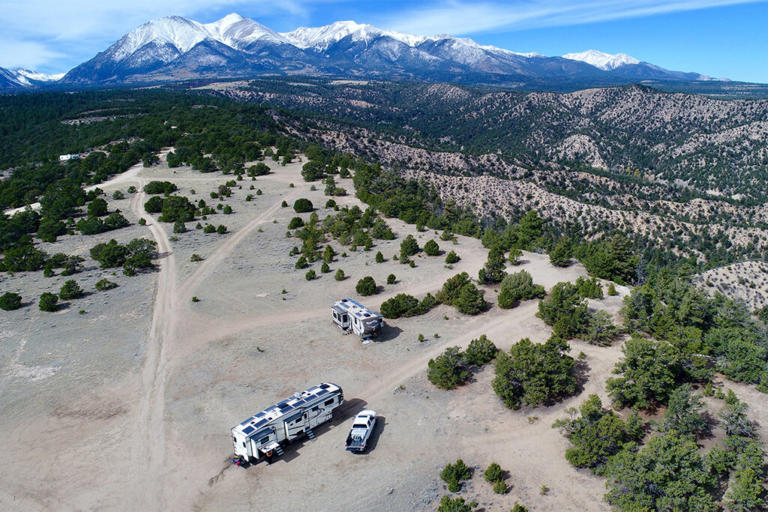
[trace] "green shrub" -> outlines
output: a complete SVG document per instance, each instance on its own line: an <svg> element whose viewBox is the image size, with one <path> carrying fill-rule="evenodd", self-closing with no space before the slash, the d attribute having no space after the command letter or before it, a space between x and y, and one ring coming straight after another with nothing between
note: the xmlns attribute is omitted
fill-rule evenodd
<svg viewBox="0 0 768 512"><path fill-rule="evenodd" d="M574 466L580 468L590 468L595 474L604 475L608 459L619 452L629 440L639 440L642 436L642 427L639 433L639 437L635 437L635 433L630 434L629 430L620 417L612 411L603 408L600 398L593 394L579 407L580 417L568 420L559 420L552 426L559 427L573 445L567 449L564 457Z"/></svg>
<svg viewBox="0 0 768 512"><path fill-rule="evenodd" d="M499 481L495 481L493 485L493 489L494 493L499 494L505 494L507 493L509 489L505 481L503 480L497 480Z"/></svg>
<svg viewBox="0 0 768 512"><path fill-rule="evenodd" d="M39 303L39 309L43 311L50 312L55 312L58 308L58 297L54 294L49 292L45 292L40 296Z"/></svg>
<svg viewBox="0 0 768 512"><path fill-rule="evenodd" d="M520 301L545 297L545 292L544 287L539 285L534 284L531 276L527 271L524 270L507 276L503 280L501 286L501 290L498 297L498 304L500 308L507 309L512 308L518 305Z"/></svg>
<svg viewBox="0 0 768 512"><path fill-rule="evenodd" d="M383 263L384 261L384 257L380 250L378 251L375 256L375 259L376 263Z"/></svg>
<svg viewBox="0 0 768 512"><path fill-rule="evenodd" d="M576 286L567 282L562 282L555 285L548 296L539 303L539 310L537 314L546 324L552 326L554 335L567 339L578 336L587 330L589 323L589 315L586 302L581 297Z"/></svg>
<svg viewBox="0 0 768 512"><path fill-rule="evenodd" d="M464 354L465 361L469 364L474 365L481 366L493 360L496 356L498 350L494 343L484 334L478 338L472 340Z"/></svg>
<svg viewBox="0 0 768 512"><path fill-rule="evenodd" d="M108 242L98 244L90 249L90 254L93 259L99 262L102 268L110 268L122 266L125 262L128 256L128 251L126 247L118 244L116 240L112 239Z"/></svg>
<svg viewBox="0 0 768 512"><path fill-rule="evenodd" d="M377 284L372 276L366 276L358 281L356 288L357 293L363 296L369 296L377 293Z"/></svg>
<svg viewBox="0 0 768 512"><path fill-rule="evenodd" d="M631 241L622 233L617 233L609 238L580 245L575 252L578 259L582 262L589 273L594 276L624 285L633 283L637 276L637 269L639 258L634 252Z"/></svg>
<svg viewBox="0 0 768 512"><path fill-rule="evenodd" d="M432 239L425 243L424 248L424 252L429 256L438 256L440 253L440 247L434 239Z"/></svg>
<svg viewBox="0 0 768 512"><path fill-rule="evenodd" d="M464 273L457 274L446 280L441 289L436 295L438 302L449 305L453 305L458 298L460 292L463 287L470 283L469 276L465 271Z"/></svg>
<svg viewBox="0 0 768 512"><path fill-rule="evenodd" d="M288 225L288 229L296 229L304 226L304 222L302 218L297 216L292 218Z"/></svg>
<svg viewBox="0 0 768 512"><path fill-rule="evenodd" d="M391 285L395 284L397 279L395 275L395 274L390 273L387 277L387 279L386 281L387 285Z"/></svg>
<svg viewBox="0 0 768 512"><path fill-rule="evenodd" d="M297 213L307 213L313 211L313 205L311 201L305 198L300 198L295 201L294 206L294 211Z"/></svg>
<svg viewBox="0 0 768 512"><path fill-rule="evenodd" d="M95 283L95 288L99 291L104 291L116 288L118 284L107 279L104 278Z"/></svg>
<svg viewBox="0 0 768 512"><path fill-rule="evenodd" d="M418 253L420 249L419 248L418 243L412 235L408 235L401 243L400 248L400 262L403 263L407 262L409 257Z"/></svg>
<svg viewBox="0 0 768 512"><path fill-rule="evenodd" d="M169 196L162 199L161 216L157 219L162 222L174 222L178 220L185 222L191 221L194 219L195 211L195 207L185 196Z"/></svg>
<svg viewBox="0 0 768 512"><path fill-rule="evenodd" d="M332 199L328 199L325 204L325 208L329 208L328 209L336 207L337 205L336 201Z"/></svg>
<svg viewBox="0 0 768 512"><path fill-rule="evenodd" d="M567 344L553 337L544 344L534 344L527 337L512 346L508 353L499 351L496 358L495 369L496 376L493 381L493 389L509 409L518 409L523 405L534 407L543 404L549 404L576 391L576 380L574 374L574 360L565 353L568 348Z"/></svg>
<svg viewBox="0 0 768 512"><path fill-rule="evenodd" d="M125 197L124 193L120 190L117 190L113 192L112 197L115 200L121 200L125 198Z"/></svg>
<svg viewBox="0 0 768 512"><path fill-rule="evenodd" d="M323 262L321 266L321 271L322 273L326 273L330 272L330 268L328 264L329 263Z"/></svg>
<svg viewBox="0 0 768 512"><path fill-rule="evenodd" d="M473 283L469 283L462 288L457 299L454 303L454 305L459 312L470 315L475 315L487 310L488 309L488 305L483 296L483 292L477 289L477 288Z"/></svg>
<svg viewBox="0 0 768 512"><path fill-rule="evenodd" d="M178 187L174 184L170 182L166 181L151 181L145 185L143 189L145 193L152 195L159 194L164 194L168 195L178 190Z"/></svg>
<svg viewBox="0 0 768 512"><path fill-rule="evenodd" d="M550 261L554 266L561 267L567 267L570 263L573 251L572 246L569 240L563 237L555 246L549 254Z"/></svg>
<svg viewBox="0 0 768 512"><path fill-rule="evenodd" d="M270 168L266 164L262 162L258 162L257 164L251 166L247 169L247 173L249 177L253 177L266 175L270 173Z"/></svg>
<svg viewBox="0 0 768 512"><path fill-rule="evenodd" d="M183 233L187 232L187 230L186 226L183 221L179 220L174 223L173 229L173 233Z"/></svg>
<svg viewBox="0 0 768 512"><path fill-rule="evenodd" d="M310 270L306 272L305 277L307 281L310 281L315 279L316 277L316 272L312 269L310 269Z"/></svg>
<svg viewBox="0 0 768 512"><path fill-rule="evenodd" d="M478 279L480 283L487 284L499 283L506 277L505 266L504 248L496 247L492 247L489 252L488 259L483 268L480 269L478 275Z"/></svg>
<svg viewBox="0 0 768 512"><path fill-rule="evenodd" d="M448 264L454 264L460 261L461 258L459 257L455 251L451 250L446 256L445 262Z"/></svg>
<svg viewBox="0 0 768 512"><path fill-rule="evenodd" d="M46 253L37 249L32 244L27 244L9 248L4 251L4 258L2 261L2 266L3 270L11 272L30 271L35 271L41 269L45 264Z"/></svg>
<svg viewBox="0 0 768 512"><path fill-rule="evenodd" d="M406 315L406 313L418 307L419 301L415 297L405 294L399 294L383 302L380 309L383 316L389 319L395 319Z"/></svg>
<svg viewBox="0 0 768 512"><path fill-rule="evenodd" d="M582 335L584 340L591 344L605 346L610 345L617 335L619 331L613 322L611 315L601 309L593 313L590 312L586 331Z"/></svg>
<svg viewBox="0 0 768 512"><path fill-rule="evenodd" d="M618 293L616 289L615 284L611 282L608 287L607 294L610 296L614 296L618 295Z"/></svg>
<svg viewBox="0 0 768 512"><path fill-rule="evenodd" d="M674 346L665 341L649 340L636 335L625 342L622 350L624 357L615 366L614 373L621 376L608 379L606 383L606 389L617 407L637 407L643 409L667 402L672 391L678 387L683 371L680 353Z"/></svg>
<svg viewBox="0 0 768 512"><path fill-rule="evenodd" d="M206 224L204 228L203 227L203 232L206 233L211 234L209 233L214 233L216 230L215 226L214 226L210 224Z"/></svg>
<svg viewBox="0 0 768 512"><path fill-rule="evenodd" d="M448 279L436 296L438 302L456 307L461 312L467 314L477 314L486 310L488 306L483 297L483 293L470 281L467 273L463 272Z"/></svg>
<svg viewBox="0 0 768 512"><path fill-rule="evenodd" d="M601 299L604 297L601 283L595 278L586 279L582 277L579 277L575 284L579 294L582 298Z"/></svg>
<svg viewBox="0 0 768 512"><path fill-rule="evenodd" d="M295 268L298 269L302 269L307 268L309 264L306 257L302 255L303 256L300 256L295 264Z"/></svg>
<svg viewBox="0 0 768 512"><path fill-rule="evenodd" d="M43 217L40 222L37 231L37 235L42 241L52 243L56 241L58 236L64 236L67 232L67 228L63 221L50 217Z"/></svg>
<svg viewBox="0 0 768 512"><path fill-rule="evenodd" d="M427 376L429 381L441 389L454 389L459 385L465 382L469 375L469 371L466 368L464 359L459 347L449 347L440 355L435 358L429 360Z"/></svg>
<svg viewBox="0 0 768 512"><path fill-rule="evenodd" d="M217 233L220 234L226 234L228 230L228 228L224 225L219 225L216 230Z"/></svg>
<svg viewBox="0 0 768 512"><path fill-rule="evenodd" d="M484 472L483 476L486 481L490 483L498 482L503 480L504 475L504 471L498 463L492 462Z"/></svg>
<svg viewBox="0 0 768 512"><path fill-rule="evenodd" d="M108 212L108 205L107 201L102 198L94 198L89 204L87 210L87 215L90 217L100 217L106 215Z"/></svg>
<svg viewBox="0 0 768 512"><path fill-rule="evenodd" d="M155 213L159 213L162 211L163 203L163 198L159 196L152 196L149 200L145 202L144 207L145 211L151 214Z"/></svg>
<svg viewBox="0 0 768 512"><path fill-rule="evenodd" d="M10 292L5 292L0 298L0 309L7 311L19 309L22 303L22 299L20 295L16 293Z"/></svg>
<svg viewBox="0 0 768 512"><path fill-rule="evenodd" d="M62 300L68 300L80 298L84 295L84 291L82 289L75 280L67 280L63 285L59 293L59 298Z"/></svg>
<svg viewBox="0 0 768 512"><path fill-rule="evenodd" d="M346 277L344 272L342 269L338 269L335 274L333 278L337 281L343 281L345 278Z"/></svg>
<svg viewBox="0 0 768 512"><path fill-rule="evenodd" d="M458 492L461 488L461 482L470 479L472 475L471 469L464 463L462 459L458 459L454 464L447 464L440 474L440 479L448 484L449 491L454 492Z"/></svg>
<svg viewBox="0 0 768 512"><path fill-rule="evenodd" d="M438 506L437 512L472 512L476 507L478 503L474 502L466 503L463 497L452 498L448 496L443 496ZM450 484L449 489L450 491Z"/></svg>

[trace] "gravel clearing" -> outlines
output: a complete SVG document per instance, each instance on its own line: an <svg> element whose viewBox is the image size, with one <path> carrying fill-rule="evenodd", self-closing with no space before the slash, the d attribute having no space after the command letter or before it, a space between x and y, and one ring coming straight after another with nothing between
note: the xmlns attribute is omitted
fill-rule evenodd
<svg viewBox="0 0 768 512"><path fill-rule="evenodd" d="M536 316L537 301L529 301L512 310L492 309L473 318L441 305L424 316L390 321L380 340L364 346L354 335L344 336L329 320L329 306L340 297L356 297L355 283L369 274L382 286L380 293L360 300L373 308L402 291L418 296L437 291L447 278L464 270L474 277L488 255L478 240L459 236L455 243L439 241L438 235L388 219L399 239L379 242L370 252L346 250L332 242L339 255L328 272L309 282L287 254L298 241L286 235L288 221L297 214L279 203L306 196L319 208L327 199L300 179L301 162L281 167L270 161L274 174L243 182L225 202L235 213L212 215L207 222L228 225L229 234L204 234L188 222L189 232L173 235L171 226L150 218L148 227L135 224L145 199L142 194L109 204L124 211L133 226L96 237L67 236L45 250L86 255L89 247L110 238L156 237L162 254L157 271L129 277L99 269L91 259L77 279L90 294L54 314L39 312L36 303L0 315L0 452L0 507L4 510L297 510L329 511L363 509L378 511L434 510L446 489L438 474L444 465L460 457L476 470L461 494L480 503L486 511L507 511L518 501L537 511L604 511L604 480L570 466L563 456L567 442L550 424L593 392L605 399L604 381L621 354L619 343L604 349L573 340L572 355L584 352L588 378L581 393L553 407L508 411L491 391L492 365L478 372L469 383L454 391L441 391L426 381L426 363L450 345L464 346L484 333L503 350L524 337L543 343L551 332ZM232 466L230 427L277 400L324 380L342 385L347 402L331 423L316 430L317 438L292 444L277 462L243 469ZM232 177L161 166L137 171L132 178L137 186L151 179L168 179L179 185L180 194L215 205L209 194ZM365 407L376 409L381 417L370 452L356 457L342 448L353 415ZM401 239L411 232L422 244L435 237L444 251L455 250L463 259L450 269L441 257L417 256L415 269L393 261ZM552 267L546 255L525 253L520 266L546 287L587 274L579 264L563 269ZM26 302L60 286L63 277L45 278L38 272L1 277L2 290L20 290ZM509 472L510 493L499 496L482 479L482 470L494 460ZM622 296L589 302L616 315ZM93 284L105 276L121 285L107 292L96 292ZM487 299L494 304L498 287L483 287ZM350 277L339 283L332 278L339 267ZM252 184L263 193L246 202ZM350 196L338 199L340 205L360 203ZM387 261L376 264L373 256L380 249ZM398 276L395 285L385 285L389 272ZM127 189L126 180L104 190ZM351 193L351 179L338 182ZM552 489L547 496L539 494L542 484ZM204 261L190 262L193 252ZM330 211L318 208L321 219Z"/></svg>

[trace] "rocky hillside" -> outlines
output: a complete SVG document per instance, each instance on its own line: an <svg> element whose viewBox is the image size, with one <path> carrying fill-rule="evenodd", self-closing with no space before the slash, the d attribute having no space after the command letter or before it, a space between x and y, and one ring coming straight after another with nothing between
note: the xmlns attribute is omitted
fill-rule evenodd
<svg viewBox="0 0 768 512"><path fill-rule="evenodd" d="M230 87L222 84L207 88L225 96L283 107L279 115L293 124L296 133L320 140L325 145L377 161L408 176L430 182L445 199L472 207L480 216L513 218L534 207L580 236L596 237L613 228L634 234L646 244L680 255L692 255L714 264L761 257L768 249L768 210L763 204L768 176L768 100L720 100L698 95L671 94L640 86L585 90L566 94L484 91L444 84L416 85L365 82L285 81L262 80Z"/></svg>

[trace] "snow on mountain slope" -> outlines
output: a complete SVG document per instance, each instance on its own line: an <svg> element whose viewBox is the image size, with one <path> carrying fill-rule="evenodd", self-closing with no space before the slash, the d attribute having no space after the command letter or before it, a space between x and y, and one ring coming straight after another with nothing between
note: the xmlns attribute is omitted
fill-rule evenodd
<svg viewBox="0 0 768 512"><path fill-rule="evenodd" d="M57 81L64 77L64 73L54 74L46 74L28 70L21 68L16 69L12 70L18 77L22 77L28 81L48 82Z"/></svg>
<svg viewBox="0 0 768 512"><path fill-rule="evenodd" d="M386 31L367 24L359 24L353 21L339 21L326 26L314 27L300 27L293 31L280 34L295 46L303 49L312 48L323 50L327 49L331 44L335 43L348 36L352 36L352 41L369 41L378 37L387 36L392 38L412 47L426 40L426 37L410 35L392 31Z"/></svg>
<svg viewBox="0 0 768 512"><path fill-rule="evenodd" d="M291 44L286 38L265 26L251 19L245 18L236 13L232 13L217 21L203 25L212 38L222 43L237 49L243 48L257 41L265 41L278 44Z"/></svg>
<svg viewBox="0 0 768 512"><path fill-rule="evenodd" d="M695 80L700 75L667 71L624 54L613 55L593 50L556 57L547 57L533 53L523 53L479 44L471 39L445 35L423 36L405 34L351 21L341 21L318 27L301 27L290 32L278 33L255 21L233 13L213 22L203 23L176 16L153 20L128 33L102 53L72 69L63 79L63 83L87 83L167 80L176 78L253 76L266 73L296 73L334 75L425 78L431 80L479 80L487 74L494 83L506 80L542 81L621 84L650 79L667 80Z"/></svg>
<svg viewBox="0 0 768 512"><path fill-rule="evenodd" d="M584 62L603 70L609 71L624 65L635 64L641 63L638 59L622 53L614 54L610 54L594 50L586 50L588 51L577 53L571 53L561 56L566 59Z"/></svg>
<svg viewBox="0 0 768 512"><path fill-rule="evenodd" d="M111 58L116 61L120 61L130 56L138 50L150 43L154 43L160 46L169 45L175 48L181 53L185 53L197 44L209 37L209 33L203 25L195 21L177 16L173 16L150 21L127 34L111 48Z"/></svg>

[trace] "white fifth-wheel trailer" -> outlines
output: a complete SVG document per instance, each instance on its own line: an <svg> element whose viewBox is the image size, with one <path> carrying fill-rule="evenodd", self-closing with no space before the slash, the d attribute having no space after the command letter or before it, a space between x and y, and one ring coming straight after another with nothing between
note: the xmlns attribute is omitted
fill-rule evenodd
<svg viewBox="0 0 768 512"><path fill-rule="evenodd" d="M283 446L300 437L315 438L312 428L331 420L333 411L344 403L343 390L333 383L324 383L311 387L265 409L232 428L232 435L234 446L234 462L240 465L252 464L264 459L271 461L273 457L283 455Z"/></svg>
<svg viewBox="0 0 768 512"><path fill-rule="evenodd" d="M332 321L341 328L344 333L348 333L353 332L362 338L368 338L375 337L380 333L383 326L383 316L380 314L369 309L351 298L345 298L335 303L331 309L331 313Z"/></svg>

